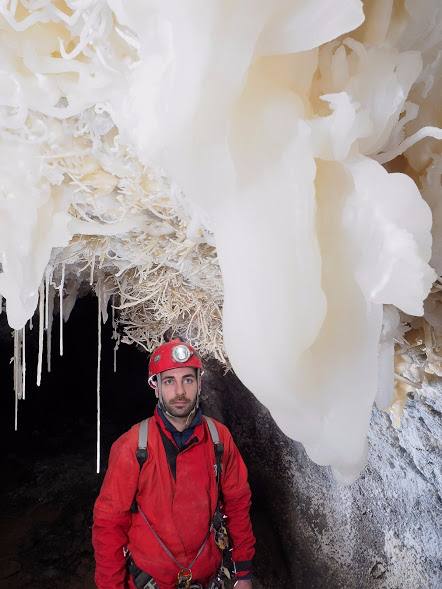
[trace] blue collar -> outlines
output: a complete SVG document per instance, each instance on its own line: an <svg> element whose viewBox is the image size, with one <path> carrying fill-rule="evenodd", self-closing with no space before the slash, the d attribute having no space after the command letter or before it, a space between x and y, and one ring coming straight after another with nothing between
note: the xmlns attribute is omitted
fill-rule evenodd
<svg viewBox="0 0 442 589"><path fill-rule="evenodd" d="M186 429L181 432L176 429L175 427L169 420L159 405L157 405L158 413L162 420L164 424L166 429L171 433L178 448L182 449L189 440L194 432L196 426L200 424L202 420L202 412L201 408L198 408L191 423Z"/></svg>

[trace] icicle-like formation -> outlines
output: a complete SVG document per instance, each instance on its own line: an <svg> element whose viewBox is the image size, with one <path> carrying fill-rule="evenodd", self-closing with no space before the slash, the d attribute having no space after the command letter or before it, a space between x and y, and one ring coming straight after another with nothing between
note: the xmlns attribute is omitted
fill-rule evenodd
<svg viewBox="0 0 442 589"><path fill-rule="evenodd" d="M16 386L14 389L14 398L15 396L14 403L14 427L15 431L18 431L18 392ZM15 379L15 375L14 373L14 377Z"/></svg>
<svg viewBox="0 0 442 589"><path fill-rule="evenodd" d="M21 360L22 344L21 340L22 336L22 330L14 330L13 334L14 340L14 356L13 360L14 388L15 399L14 408L14 427L16 432L18 428L18 402L22 397L22 388L23 384L22 373L22 365Z"/></svg>
<svg viewBox="0 0 442 589"><path fill-rule="evenodd" d="M101 303L101 292L102 286L99 282L97 292L98 305L97 322L97 387L96 391L97 395L97 434L96 453L97 457L96 468L96 472L99 474L100 470L101 436L100 431L101 425L100 421L101 415L100 397L101 379Z"/></svg>
<svg viewBox="0 0 442 589"><path fill-rule="evenodd" d="M53 313L54 305L55 291L50 284L48 286L49 289L47 297L48 301L48 322L46 335L47 341L47 368L49 374L51 371L51 359L52 337Z"/></svg>
<svg viewBox="0 0 442 589"><path fill-rule="evenodd" d="M89 281L90 285L92 285L94 281L94 277L95 261L95 256L93 256L90 269L90 277Z"/></svg>
<svg viewBox="0 0 442 589"><path fill-rule="evenodd" d="M48 267L45 272L45 290L46 294L45 301L45 330L49 329L48 328L49 320L49 300L50 278L51 269Z"/></svg>
<svg viewBox="0 0 442 589"><path fill-rule="evenodd" d="M17 431L18 431L18 396L16 390L15 392L14 411L14 430Z"/></svg>
<svg viewBox="0 0 442 589"><path fill-rule="evenodd" d="M37 375L37 379L36 383L39 387L41 382L42 363L43 353L44 337L45 315L45 284L43 280L39 288L39 341L38 352Z"/></svg>
<svg viewBox="0 0 442 589"><path fill-rule="evenodd" d="M17 330L13 330L13 383L15 395L17 395Z"/></svg>
<svg viewBox="0 0 442 589"><path fill-rule="evenodd" d="M31 332L33 328L33 317L34 316L30 317L29 322L29 328Z"/></svg>
<svg viewBox="0 0 442 589"><path fill-rule="evenodd" d="M0 315L2 314L3 306L3 297L0 293Z"/></svg>
<svg viewBox="0 0 442 589"><path fill-rule="evenodd" d="M25 333L26 326L24 326L22 330L22 399L25 400L26 388L26 331Z"/></svg>
<svg viewBox="0 0 442 589"><path fill-rule="evenodd" d="M120 342L120 335L118 332L118 322L116 318L115 307L115 295L112 295L112 325L113 329L112 338L115 342L113 350L113 370L115 374L117 371L117 352L119 348Z"/></svg>
<svg viewBox="0 0 442 589"><path fill-rule="evenodd" d="M61 279L60 284L58 289L59 291L59 350L59 355L63 357L63 323L64 325L63 316L63 294L65 278L65 264L62 264Z"/></svg>
<svg viewBox="0 0 442 589"><path fill-rule="evenodd" d="M15 415L14 420L15 426L15 430L17 430L17 397L18 399L17 392L17 330L13 330L13 360L12 358L13 366L13 384L15 400Z"/></svg>
<svg viewBox="0 0 442 589"><path fill-rule="evenodd" d="M15 351L14 364L16 368L16 385L17 397L20 401L22 398L23 391L22 387L23 385L22 370L22 338L23 334L22 330L15 330L16 334L16 342L17 346Z"/></svg>

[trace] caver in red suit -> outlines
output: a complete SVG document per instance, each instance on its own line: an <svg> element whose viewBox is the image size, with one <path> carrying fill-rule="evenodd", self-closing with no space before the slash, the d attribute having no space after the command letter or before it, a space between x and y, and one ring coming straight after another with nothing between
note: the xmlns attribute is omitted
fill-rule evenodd
<svg viewBox="0 0 442 589"><path fill-rule="evenodd" d="M141 470L136 457L139 425L134 426L113 444L110 455L108 469L94 509L93 541L96 563L95 581L98 589L121 589L135 586L127 574L123 548L128 548L136 565L155 579L159 589L175 589L180 568L188 567L204 543L217 503L218 493L214 466L216 462L213 442L206 422L198 408L189 429L179 435L187 435L187 441L178 448L175 428L167 420L164 411L158 407L149 423L148 457ZM247 470L229 431L224 425L215 421L219 436L224 446L221 479L222 503L233 550L232 555L237 571L238 578L250 578L255 539L252 531L249 513L251 494L247 479ZM222 560L212 531L202 551L192 567L192 579L204 584L215 574ZM173 556L176 562L171 559L144 520L141 511ZM136 514L130 511L135 496L140 509Z"/></svg>

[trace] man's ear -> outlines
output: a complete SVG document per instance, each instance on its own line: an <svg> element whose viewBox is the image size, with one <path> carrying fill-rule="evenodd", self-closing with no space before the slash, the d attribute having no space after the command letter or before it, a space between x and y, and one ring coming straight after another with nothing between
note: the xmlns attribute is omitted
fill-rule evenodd
<svg viewBox="0 0 442 589"><path fill-rule="evenodd" d="M154 390L155 395L158 400L159 398L158 387L156 382L153 380L149 380L151 381L148 381L149 386Z"/></svg>

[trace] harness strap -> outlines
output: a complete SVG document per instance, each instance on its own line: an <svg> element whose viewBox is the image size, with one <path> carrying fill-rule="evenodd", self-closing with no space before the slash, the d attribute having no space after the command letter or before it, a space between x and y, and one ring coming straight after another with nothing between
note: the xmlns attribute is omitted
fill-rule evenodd
<svg viewBox="0 0 442 589"><path fill-rule="evenodd" d="M139 465L140 471L141 473L141 470L148 457L147 444L148 446L148 436L149 424L150 418L148 418L140 422L138 432L138 446L135 454ZM130 509L131 513L136 513L138 510L138 505L136 500L136 496L138 491L138 483L137 485L137 491L132 502Z"/></svg>
<svg viewBox="0 0 442 589"><path fill-rule="evenodd" d="M139 589L158 589L158 586L152 576L140 569L135 563L133 559L129 553L127 559L127 564L128 570L132 577L135 585Z"/></svg>
<svg viewBox="0 0 442 589"><path fill-rule="evenodd" d="M197 560L203 551L212 530L221 527L223 517L220 510L221 498L221 486L220 482L222 467L222 459L224 447L220 440L218 430L211 417L203 416L207 424L214 448L216 461L214 467L215 471L218 494L217 506L207 533L195 557L188 567L183 567L176 559L172 553L164 543L152 526L141 508L137 503L135 496L130 510L135 513L138 511L147 526L163 550L178 567L183 570L190 570ZM138 447L136 453L136 457L140 467L140 472L148 456L147 447L148 440L149 418L140 422L138 436Z"/></svg>
<svg viewBox="0 0 442 589"><path fill-rule="evenodd" d="M213 419L207 416L203 416L208 426L212 440L213 444L218 444L220 440L218 431Z"/></svg>
<svg viewBox="0 0 442 589"><path fill-rule="evenodd" d="M147 458L147 445L150 417L140 422L138 434L138 445L136 453L137 460L140 466L140 471ZM216 457L221 459L224 448L220 440L218 431L213 419L207 416L203 416L208 426L212 441L215 447L215 451Z"/></svg>
<svg viewBox="0 0 442 589"><path fill-rule="evenodd" d="M147 442L148 438L149 418L140 422L139 426L138 439L138 447L136 453L136 457L140 467L140 471L147 458Z"/></svg>
<svg viewBox="0 0 442 589"><path fill-rule="evenodd" d="M212 530L212 524L210 527L196 555L192 561L188 566L184 566L178 562L172 553L159 536L156 532L153 527L148 520L141 507L138 507L139 512L142 517L144 521L159 544L164 551L173 562L182 570L191 569L203 551Z"/></svg>
<svg viewBox="0 0 442 589"><path fill-rule="evenodd" d="M220 441L218 430L212 418L204 416L206 422L209 430L214 447L215 453L216 463L214 466L218 491L218 506L221 499L221 495L220 480L222 468L222 457L224 449L223 445Z"/></svg>

